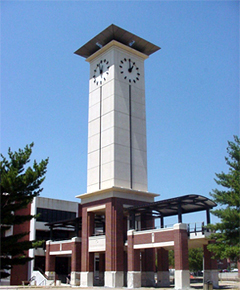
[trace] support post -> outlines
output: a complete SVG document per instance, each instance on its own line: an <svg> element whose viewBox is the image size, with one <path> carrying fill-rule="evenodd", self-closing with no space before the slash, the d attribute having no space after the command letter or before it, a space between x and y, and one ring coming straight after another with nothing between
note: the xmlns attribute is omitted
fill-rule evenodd
<svg viewBox="0 0 240 290"><path fill-rule="evenodd" d="M204 283L211 281L213 285L213 288L219 288L218 279L218 274L217 261L216 259L212 259L212 255L210 251L209 252L206 245L203 246L204 254L204 278L203 276Z"/></svg>
<svg viewBox="0 0 240 290"><path fill-rule="evenodd" d="M128 254L128 263L127 282L127 287L130 288L137 288L141 287L141 281L140 262L140 250L134 250L134 230L129 230L128 233L128 246L127 250Z"/></svg>
<svg viewBox="0 0 240 290"><path fill-rule="evenodd" d="M141 253L142 255L142 266L141 279L142 287L154 287L155 285L155 249L153 248L149 248L151 249L146 249Z"/></svg>
<svg viewBox="0 0 240 290"><path fill-rule="evenodd" d="M175 268L175 289L185 289L190 287L189 265L188 260L188 240L187 225L182 223L179 223L174 225L174 246Z"/></svg>
<svg viewBox="0 0 240 290"><path fill-rule="evenodd" d="M55 280L56 273L55 272L55 259L56 257L52 255L50 255L50 253L51 241L47 241L46 244L46 249L45 266L45 273L48 277L49 279L54 280Z"/></svg>
<svg viewBox="0 0 240 290"><path fill-rule="evenodd" d="M161 249L157 249L157 287L169 286L170 285L169 272L169 263L168 250L163 249L165 248L159 248Z"/></svg>
<svg viewBox="0 0 240 290"><path fill-rule="evenodd" d="M75 238L72 238L72 247L71 266L71 275L70 284L73 286L78 286L80 285L80 281L81 263L81 239L77 237L73 237Z"/></svg>
<svg viewBox="0 0 240 290"><path fill-rule="evenodd" d="M121 202L116 198L112 198L106 205L106 236L105 273L104 277L105 287L110 287L114 288L119 287L123 287L124 279L124 253L123 230L123 206Z"/></svg>
<svg viewBox="0 0 240 290"><path fill-rule="evenodd" d="M81 250L82 248L81 267L81 272L80 276L81 284L82 287L89 287L93 286L93 282L94 262L94 253L89 253L88 245L89 237L93 234L94 226L94 213L91 212L87 212L87 208L83 208L82 211L82 245Z"/></svg>

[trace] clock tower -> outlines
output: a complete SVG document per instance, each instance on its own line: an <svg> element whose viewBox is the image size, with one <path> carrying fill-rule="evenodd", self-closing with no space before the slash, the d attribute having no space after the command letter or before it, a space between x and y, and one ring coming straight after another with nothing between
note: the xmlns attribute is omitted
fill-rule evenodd
<svg viewBox="0 0 240 290"><path fill-rule="evenodd" d="M146 135L145 91L144 61L152 53L160 48L114 25L111 25L79 49L75 53L86 58L90 65L89 96L88 146L87 192L90 193L109 188L116 187L128 189L135 191L147 192L147 158Z"/></svg>
<svg viewBox="0 0 240 290"><path fill-rule="evenodd" d="M87 192L76 197L81 198L82 208L82 253L81 286L91 286L93 282L93 255L94 249L90 250L89 238L91 234L90 229L94 222L94 216L104 215L105 221L105 231L106 240L105 245L102 249L105 255L105 286L112 287L123 287L124 259L124 233L127 229L127 225L124 221L124 208L134 205L139 205L154 201L154 197L159 195L148 192L147 175L146 117L145 108L145 85L144 62L151 54L157 51L159 47L115 25L111 25L80 48L75 53L85 58L90 65L89 92L88 139Z"/></svg>

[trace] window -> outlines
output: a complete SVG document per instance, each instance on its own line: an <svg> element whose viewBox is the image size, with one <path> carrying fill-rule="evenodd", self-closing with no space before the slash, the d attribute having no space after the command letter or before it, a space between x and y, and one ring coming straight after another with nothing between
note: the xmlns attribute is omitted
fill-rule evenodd
<svg viewBox="0 0 240 290"><path fill-rule="evenodd" d="M76 218L76 212L65 211L57 210L42 208L37 208L37 214L40 214L38 218L37 217L37 221L44 222L53 222L65 220L72 219Z"/></svg>

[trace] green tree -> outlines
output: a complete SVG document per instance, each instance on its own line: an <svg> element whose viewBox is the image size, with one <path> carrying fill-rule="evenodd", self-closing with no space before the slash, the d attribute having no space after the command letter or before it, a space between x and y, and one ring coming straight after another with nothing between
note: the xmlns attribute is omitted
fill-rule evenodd
<svg viewBox="0 0 240 290"><path fill-rule="evenodd" d="M189 269L191 272L195 272L200 271L203 269L203 249L201 248L191 248L193 249L189 249Z"/></svg>
<svg viewBox="0 0 240 290"><path fill-rule="evenodd" d="M169 267L170 265L173 269L175 266L174 251L173 250L169 250L168 252L169 262Z"/></svg>
<svg viewBox="0 0 240 290"><path fill-rule="evenodd" d="M234 141L228 141L228 145L227 149L228 157L225 157L226 163L229 167L228 173L222 173L216 174L216 183L221 186L221 189L214 189L210 194L215 202L222 206L211 212L221 220L218 223L209 225L209 227L213 232L209 238L215 240L215 243L208 244L208 249L212 252L215 258L230 258L235 261L240 260L240 185L240 140L238 136L234 136Z"/></svg>
<svg viewBox="0 0 240 290"><path fill-rule="evenodd" d="M33 143L29 144L23 150L21 149L17 152L12 152L9 147L8 154L9 160L1 154L0 167L1 208L1 255L0 259L1 269L1 278L9 276L8 272L12 267L14 265L24 264L32 259L27 256L27 251L31 248L41 245L41 242L24 240L24 237L29 233L25 232L8 235L8 231L15 225L19 225L36 217L32 215L25 215L19 214L19 210L26 208L32 201L34 197L38 196L42 190L41 185L45 178L44 176L46 172L48 162L48 158L38 163L34 160L32 167L26 167L29 162L32 151Z"/></svg>

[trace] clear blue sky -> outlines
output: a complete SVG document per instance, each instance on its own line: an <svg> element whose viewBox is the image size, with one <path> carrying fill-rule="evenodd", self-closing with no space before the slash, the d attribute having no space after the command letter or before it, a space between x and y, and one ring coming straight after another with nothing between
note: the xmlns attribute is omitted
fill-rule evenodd
<svg viewBox="0 0 240 290"><path fill-rule="evenodd" d="M161 47L161 50L152 55L145 63L148 160L148 173L149 191L161 195L159 200L192 193L208 196L210 191L217 186L214 180L215 174L228 169L225 163L227 140L233 140L233 135L239 135L239 1L1 1L1 152L6 156L8 147L15 151L34 141L35 145L32 158L39 160L49 157L49 165L41 196L76 201L75 196L86 192L88 98L89 64L73 52L112 23L121 27Z"/></svg>

